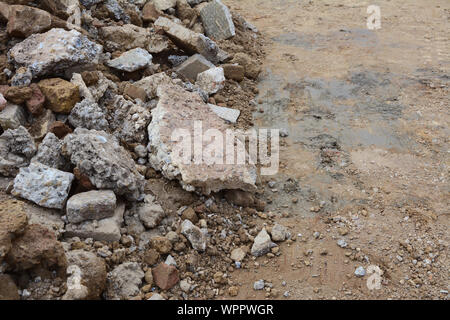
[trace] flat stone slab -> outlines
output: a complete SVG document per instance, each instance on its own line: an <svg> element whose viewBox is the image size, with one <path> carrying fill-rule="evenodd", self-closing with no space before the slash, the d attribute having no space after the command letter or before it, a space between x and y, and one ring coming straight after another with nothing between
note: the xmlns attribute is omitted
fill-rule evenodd
<svg viewBox="0 0 450 320"><path fill-rule="evenodd" d="M196 81L198 74L208 70L216 66L213 64L200 54L195 54L179 65L174 69L177 73L183 76L192 82Z"/></svg>
<svg viewBox="0 0 450 320"><path fill-rule="evenodd" d="M72 173L64 172L44 165L39 163L31 163L29 167L21 168L18 174L14 180L14 184L12 194L31 201L41 206L49 208L62 209L66 202L74 176Z"/></svg>
<svg viewBox="0 0 450 320"><path fill-rule="evenodd" d="M223 119L232 123L236 123L240 115L240 110L224 107L219 106L212 104L208 104L209 108L218 116Z"/></svg>
<svg viewBox="0 0 450 320"><path fill-rule="evenodd" d="M223 4L220 0L214 0L200 10L200 14L207 36L213 38L217 40L221 40L228 39L236 35L235 26L233 22L232 16L227 6Z"/></svg>
<svg viewBox="0 0 450 320"><path fill-rule="evenodd" d="M151 65L153 56L146 50L141 48L137 48L132 50L131 50L124 53L119 57L108 62L107 65L111 67L122 71L131 72L146 68L147 66Z"/></svg>
<svg viewBox="0 0 450 320"><path fill-rule="evenodd" d="M97 220L113 216L116 208L116 197L113 191L109 190L94 190L91 191L80 193L73 196L67 201L66 211L69 222L74 223L79 223L86 220Z"/></svg>

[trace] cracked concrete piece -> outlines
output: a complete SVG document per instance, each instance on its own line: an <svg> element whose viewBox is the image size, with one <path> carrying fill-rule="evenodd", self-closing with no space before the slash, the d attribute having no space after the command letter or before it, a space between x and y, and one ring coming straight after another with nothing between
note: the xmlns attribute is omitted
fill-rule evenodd
<svg viewBox="0 0 450 320"><path fill-rule="evenodd" d="M116 208L116 197L113 191L109 190L94 190L91 191L80 193L73 196L67 201L66 212L68 221L72 223L79 223L86 220L97 220L113 216Z"/></svg>
<svg viewBox="0 0 450 320"><path fill-rule="evenodd" d="M228 39L232 37L236 34L234 25L231 13L227 6L223 4L220 0L213 0L201 9L200 14L207 36L219 40L223 40Z"/></svg>

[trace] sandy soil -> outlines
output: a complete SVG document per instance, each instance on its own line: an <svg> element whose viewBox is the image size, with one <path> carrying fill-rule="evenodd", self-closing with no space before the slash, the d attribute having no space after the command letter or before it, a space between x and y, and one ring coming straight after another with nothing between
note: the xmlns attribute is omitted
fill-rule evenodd
<svg viewBox="0 0 450 320"><path fill-rule="evenodd" d="M449 24L450 4L447 0L376 1L381 10L381 29L373 31L366 27L368 2L347 0L333 1L263 0L223 1L256 26L267 40L264 70L260 80L257 111L254 115L256 125L263 127L288 129L290 136L282 140L280 160L282 168L276 176L264 178L264 182L276 182L271 189L267 183L263 197L269 201L268 210L277 217L276 221L289 227L295 239L281 244L281 256L257 258L232 275L233 281L240 284L238 299L278 298L283 299L447 299L450 286L449 275L449 148ZM381 289L370 290L367 285L368 275L360 279L353 274L358 265L367 269L371 264L383 270ZM260 279L273 284L272 294L253 290L253 282ZM339 238L349 243L345 249L337 245ZM257 223L261 225L267 221L261 218Z"/></svg>

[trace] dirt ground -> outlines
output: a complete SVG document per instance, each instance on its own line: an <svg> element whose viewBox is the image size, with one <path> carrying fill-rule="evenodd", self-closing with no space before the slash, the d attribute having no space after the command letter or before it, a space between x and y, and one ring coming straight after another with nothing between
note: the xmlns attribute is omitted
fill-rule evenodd
<svg viewBox="0 0 450 320"><path fill-rule="evenodd" d="M264 71L260 78L255 124L261 127L289 129L289 136L282 140L280 159L282 167L276 176L264 178L265 190L263 198L269 201L267 211L276 216L275 221L289 227L294 239L281 244L281 255L255 259L231 275L233 281L240 284L238 299L384 299L448 299L449 281L449 151L449 32L450 3L446 0L375 1L381 10L381 30L367 30L367 7L373 3L353 0L300 1L296 0L225 0L232 10L239 13L257 27L266 41ZM367 269L371 264L382 269L381 289L370 290L366 284L369 274L360 279L353 274L359 265ZM273 285L272 294L253 290L253 282L262 278ZM347 247L342 248L337 245L337 240L345 240ZM266 219L259 219L258 224L266 224Z"/></svg>

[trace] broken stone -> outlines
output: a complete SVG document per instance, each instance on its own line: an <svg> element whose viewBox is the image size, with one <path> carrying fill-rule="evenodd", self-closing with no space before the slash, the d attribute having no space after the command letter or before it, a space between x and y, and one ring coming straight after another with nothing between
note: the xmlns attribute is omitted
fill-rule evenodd
<svg viewBox="0 0 450 320"><path fill-rule="evenodd" d="M17 70L15 74L11 80L11 84L12 86L21 87L28 87L31 83L32 79L32 75L30 70L27 68L22 67Z"/></svg>
<svg viewBox="0 0 450 320"><path fill-rule="evenodd" d="M209 108L218 116L223 119L231 123L236 123L240 115L240 110L217 106L212 104L208 104Z"/></svg>
<svg viewBox="0 0 450 320"><path fill-rule="evenodd" d="M253 79L257 79L261 71L261 69L259 65L248 55L245 53L239 52L234 55L233 61L232 59L231 63L236 63L244 68L244 73L247 78Z"/></svg>
<svg viewBox="0 0 450 320"><path fill-rule="evenodd" d="M67 252L67 257L68 265L71 266L75 265L81 270L79 284L87 288L87 293L84 299L100 299L102 293L106 287L107 272L104 260L96 256L94 253L82 250L75 250Z"/></svg>
<svg viewBox="0 0 450 320"><path fill-rule="evenodd" d="M32 95L32 89L28 87L19 87L15 86L9 87L5 86L6 88L2 90L5 98L11 103L16 104L22 104L29 99L31 99Z"/></svg>
<svg viewBox="0 0 450 320"><path fill-rule="evenodd" d="M266 254L270 252L271 248L278 246L274 243L273 243L270 237L265 228L263 228L261 232L255 237L254 242L251 249L251 254L254 256L258 257Z"/></svg>
<svg viewBox="0 0 450 320"><path fill-rule="evenodd" d="M84 99L86 99L90 101L95 102L94 98L91 92L83 79L82 75L78 73L74 73L70 82L78 87L80 96ZM99 82L98 81L98 77L97 80L95 83Z"/></svg>
<svg viewBox="0 0 450 320"><path fill-rule="evenodd" d="M182 63L174 69L174 71L188 79L192 82L195 82L199 74L205 71L215 67L213 64L200 54L195 54Z"/></svg>
<svg viewBox="0 0 450 320"><path fill-rule="evenodd" d="M106 130L109 128L109 124L105 117L103 110L93 100L85 99L81 102L77 103L70 113L68 119L71 125L76 128L81 127L88 129L102 130Z"/></svg>
<svg viewBox="0 0 450 320"><path fill-rule="evenodd" d="M15 129L21 126L26 124L25 112L22 106L16 105L17 104L8 103L4 109L0 113L0 125L3 130L11 129Z"/></svg>
<svg viewBox="0 0 450 320"><path fill-rule="evenodd" d="M168 290L174 287L179 281L178 271L175 266L170 266L164 263L160 263L157 267L153 268L152 269L153 276L155 284L161 289L164 290Z"/></svg>
<svg viewBox="0 0 450 320"><path fill-rule="evenodd" d="M20 291L10 275L4 274L0 274L0 283L2 284L0 287L0 300L20 300L20 297L18 293Z"/></svg>
<svg viewBox="0 0 450 320"><path fill-rule="evenodd" d="M145 195L144 202L136 204L134 208L131 210L131 214L137 214L142 222L146 228L151 229L156 228L162 220L166 215L164 211L161 206L157 203L152 195Z"/></svg>
<svg viewBox="0 0 450 320"><path fill-rule="evenodd" d="M1 203L0 208L0 263L2 262L7 254L11 248L11 241L15 238L19 236L23 233L28 222L27 216L24 207L23 202L14 199L10 199Z"/></svg>
<svg viewBox="0 0 450 320"><path fill-rule="evenodd" d="M32 122L29 128L29 132L36 141L41 141L46 135L48 133L53 122L55 122L56 118L52 111L48 109L44 109L46 110L40 115L32 118Z"/></svg>
<svg viewBox="0 0 450 320"><path fill-rule="evenodd" d="M157 10L164 11L171 8L174 8L176 4L176 0L152 0L152 2Z"/></svg>
<svg viewBox="0 0 450 320"><path fill-rule="evenodd" d="M7 30L8 34L14 37L18 37L25 38L30 36L33 34L42 32L46 31L50 29L52 20L51 15L47 12L43 10L36 8L28 6L14 5L10 7L9 14L9 18L7 26Z"/></svg>
<svg viewBox="0 0 450 320"><path fill-rule="evenodd" d="M121 56L108 62L107 61L107 65L113 68L123 71L129 72L133 72L148 67L152 62L152 55L145 50L141 48L136 48L122 54Z"/></svg>
<svg viewBox="0 0 450 320"><path fill-rule="evenodd" d="M127 300L138 295L140 291L139 288L141 284L145 274L144 273L136 262L126 262L114 268L114 270L108 274L107 281L107 289L106 293L108 298L114 300Z"/></svg>
<svg viewBox="0 0 450 320"><path fill-rule="evenodd" d="M123 22L128 23L130 22L130 18L126 13L117 0L106 0L105 3L105 7L110 14L111 17L118 21L125 21Z"/></svg>
<svg viewBox="0 0 450 320"><path fill-rule="evenodd" d="M105 48L110 51L123 50L129 50L137 48L146 48L148 44L149 40L149 33L147 29L143 28L131 24L127 24L122 26L112 26L102 27L100 30L100 34L105 42Z"/></svg>
<svg viewBox="0 0 450 320"><path fill-rule="evenodd" d="M57 78L48 79L42 80L37 84L44 95L47 101L46 106L53 111L59 113L63 113L67 114L71 112L72 108L80 101L80 96L78 87L72 83L62 79Z"/></svg>
<svg viewBox="0 0 450 320"><path fill-rule="evenodd" d="M18 272L35 269L36 268L47 270L55 270L61 275L65 274L67 263L66 257L61 243L56 238L55 233L40 225L27 225L23 234L15 239L12 243L11 249L6 258L7 263L13 271Z"/></svg>
<svg viewBox="0 0 450 320"><path fill-rule="evenodd" d="M198 86L203 90L210 95L216 93L220 90L224 88L226 79L225 80L224 72L223 68L219 67L215 67L207 70L198 74L196 84Z"/></svg>
<svg viewBox="0 0 450 320"><path fill-rule="evenodd" d="M156 21L159 17L159 16L164 15L160 10L156 9L155 5L152 1L148 1L143 8L142 13L142 18L144 22L152 22Z"/></svg>
<svg viewBox="0 0 450 320"><path fill-rule="evenodd" d="M39 163L30 163L29 167L21 168L18 175L14 178L14 186L11 194L24 198L44 207L51 208L62 209L64 206L67 199L74 176L72 173L63 172Z"/></svg>
<svg viewBox="0 0 450 320"><path fill-rule="evenodd" d="M50 131L39 146L36 156L32 158L31 162L37 162L45 165L49 167L64 171L69 170L70 164L63 156L61 151L62 149L62 141L52 133Z"/></svg>
<svg viewBox="0 0 450 320"><path fill-rule="evenodd" d="M129 154L117 141L114 137L102 131L89 130L81 128L77 128L72 134L67 135L64 139L63 154L71 160L72 164L76 166L81 173L87 176L93 185L100 189L106 189L113 190L116 195L123 195L131 201L140 199L144 186L144 177L137 171L135 163Z"/></svg>
<svg viewBox="0 0 450 320"><path fill-rule="evenodd" d="M97 64L102 50L101 46L91 41L79 32L74 30L68 31L59 28L55 28L43 34L34 34L13 47L9 52L9 56L17 68L22 67L29 68L33 75L33 78L44 76L64 74L68 69L76 67L80 68Z"/></svg>
<svg viewBox="0 0 450 320"><path fill-rule="evenodd" d="M13 130L11 129L6 130L0 137L0 174L4 176L15 176L20 168L28 166L32 157L33 157L36 152L36 148L32 137L24 127L20 126L19 128Z"/></svg>
<svg viewBox="0 0 450 320"><path fill-rule="evenodd" d="M151 244L152 248L156 249L160 254L168 254L172 249L172 244L169 239L165 238L167 237L157 236L153 236L155 237L151 238Z"/></svg>
<svg viewBox="0 0 450 320"><path fill-rule="evenodd" d="M220 0L213 0L201 9L200 14L207 36L218 40L222 40L230 38L235 36L235 27L233 21L232 16L227 6L223 4Z"/></svg>
<svg viewBox="0 0 450 320"><path fill-rule="evenodd" d="M67 273L68 277L66 282L67 286L67 290L61 300L83 300L87 298L88 294L88 288L81 283L81 278L82 272L80 268L76 265L70 265L67 269Z"/></svg>
<svg viewBox="0 0 450 320"><path fill-rule="evenodd" d="M63 19L67 19L72 13L76 6L77 9L79 5L79 4L78 0L41 0L43 8L46 10Z"/></svg>
<svg viewBox="0 0 450 320"><path fill-rule="evenodd" d="M207 240L205 235L203 231L199 228L192 224L193 223L189 220L184 220L181 226L181 232L189 241L194 249L198 251L205 251L206 249L206 244Z"/></svg>
<svg viewBox="0 0 450 320"><path fill-rule="evenodd" d="M187 207L182 213L181 218L184 220L189 220L194 224L196 224L198 221L198 217L195 211L192 207Z"/></svg>
<svg viewBox="0 0 450 320"><path fill-rule="evenodd" d="M159 101L157 107L152 110L152 121L148 127L149 139L149 162L154 169L160 171L166 178L179 180L184 188L189 191L197 190L207 195L225 189L239 189L251 192L255 190L256 170L253 165L225 164L226 155L221 148L215 156L222 158L223 164L214 163L213 165L199 164L189 161L180 156L179 147L172 137L176 128L183 128L182 136L190 138L195 134L200 134L193 131L195 126L199 126L200 120L203 133L210 128L218 129L224 137L228 128L225 124L202 100L198 94L189 92L177 87L159 86L158 91ZM226 153L230 155L235 153L233 148L227 148ZM202 141L206 146L209 141Z"/></svg>
<svg viewBox="0 0 450 320"><path fill-rule="evenodd" d="M133 99L138 99L145 103L147 100L147 94L145 90L144 89L133 84L127 84L124 90L124 96L127 96Z"/></svg>
<svg viewBox="0 0 450 320"><path fill-rule="evenodd" d="M231 253L231 259L236 262L241 262L245 259L246 253L242 248L235 248Z"/></svg>
<svg viewBox="0 0 450 320"><path fill-rule="evenodd" d="M192 54L198 53L202 55L210 61L214 62L218 62L218 55L219 49L215 42L210 39L202 34L193 31L164 17L160 17L155 21L154 26L163 29L172 41L179 47L185 50L187 53Z"/></svg>
<svg viewBox="0 0 450 320"><path fill-rule="evenodd" d="M245 75L245 71L244 67L237 64L225 64L221 66L224 70L224 74L226 78L240 82L244 80Z"/></svg>
<svg viewBox="0 0 450 320"><path fill-rule="evenodd" d="M137 103L126 100L123 96L117 95L112 103L115 107L114 112L110 117L109 121L110 127L114 131L114 135L120 140L129 143L142 143L146 138L146 130L149 123L150 123L151 117L150 111L146 108Z"/></svg>
<svg viewBox="0 0 450 320"><path fill-rule="evenodd" d="M146 77L134 83L133 85L142 89L147 93L147 99L150 100L156 98L157 94L157 90L158 86L165 84L170 84L174 85L173 80L168 76L164 73L160 73L147 77Z"/></svg>
<svg viewBox="0 0 450 320"><path fill-rule="evenodd" d="M113 216L116 208L116 197L113 191L107 190L98 191L94 190L77 194L71 197L67 202L66 210L67 218L70 223L79 223L86 220L97 220Z"/></svg>
<svg viewBox="0 0 450 320"><path fill-rule="evenodd" d="M271 237L273 241L277 242L281 242L286 240L288 235L288 233L287 229L283 226L279 224L275 224L272 228L271 233Z"/></svg>
<svg viewBox="0 0 450 320"><path fill-rule="evenodd" d="M152 33L150 37L149 42L147 49L148 52L155 54L163 52L169 49L170 45L170 41L169 40L166 36L157 34L158 33Z"/></svg>
<svg viewBox="0 0 450 320"><path fill-rule="evenodd" d="M125 204L119 204L116 208L113 216L109 218L105 218L100 220L90 220L82 222L78 224L70 223L66 225L66 231L65 235L68 237L91 238L97 241L101 241L110 242L119 241L121 237L120 227L123 221L123 216L125 208Z"/></svg>
<svg viewBox="0 0 450 320"><path fill-rule="evenodd" d="M32 90L32 94L31 98L26 101L26 106L29 112L33 115L38 115L42 114L44 106L45 101L45 97L39 88L40 87L36 84L34 83L29 86Z"/></svg>

